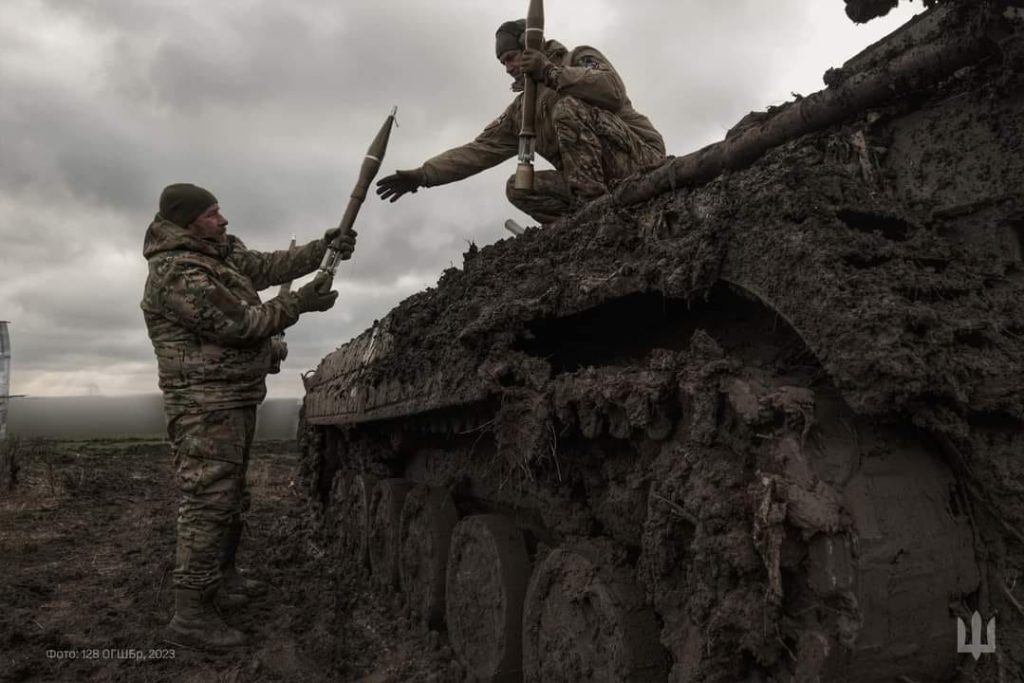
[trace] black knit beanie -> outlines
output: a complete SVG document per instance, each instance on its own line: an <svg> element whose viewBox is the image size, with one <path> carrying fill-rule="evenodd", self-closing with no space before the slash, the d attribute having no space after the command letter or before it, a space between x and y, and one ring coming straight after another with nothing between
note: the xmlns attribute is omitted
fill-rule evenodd
<svg viewBox="0 0 1024 683"><path fill-rule="evenodd" d="M526 27L526 19L518 19L520 20L507 21L500 25L496 33L496 57L500 59L503 54L510 51L520 51L523 47L521 39Z"/></svg>
<svg viewBox="0 0 1024 683"><path fill-rule="evenodd" d="M161 194L159 202L159 212L162 217L182 227L187 227L212 205L218 203L216 197L206 189L189 183L177 183L166 186Z"/></svg>

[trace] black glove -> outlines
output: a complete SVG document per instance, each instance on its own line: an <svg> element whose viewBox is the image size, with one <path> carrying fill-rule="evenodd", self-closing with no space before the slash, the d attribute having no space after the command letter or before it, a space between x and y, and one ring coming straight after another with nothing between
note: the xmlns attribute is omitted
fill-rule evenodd
<svg viewBox="0 0 1024 683"><path fill-rule="evenodd" d="M389 200L394 202L403 195L407 193L415 193L418 188L425 185L425 178L421 168L409 170L399 170L395 173L377 181L377 187L376 191L382 200Z"/></svg>
<svg viewBox="0 0 1024 683"><path fill-rule="evenodd" d="M332 276L320 271L313 280L303 286L296 292L298 299L300 313L315 311L326 311L333 307L338 296L338 292L330 289L333 280Z"/></svg>
<svg viewBox="0 0 1024 683"><path fill-rule="evenodd" d="M521 72L528 75L535 81L541 83L545 82L545 71L551 63L547 56L541 51L533 49L525 49L519 57L519 64Z"/></svg>
<svg viewBox="0 0 1024 683"><path fill-rule="evenodd" d="M281 368L281 363L287 358L288 352L287 342L280 335L276 335L271 338L271 367L269 371L270 374L276 374L280 372Z"/></svg>
<svg viewBox="0 0 1024 683"><path fill-rule="evenodd" d="M357 234L355 230L351 230L339 239L341 232L340 226L326 230L323 238L325 246L329 247L337 240L336 248L340 251L342 260L346 260L350 259L355 247Z"/></svg>

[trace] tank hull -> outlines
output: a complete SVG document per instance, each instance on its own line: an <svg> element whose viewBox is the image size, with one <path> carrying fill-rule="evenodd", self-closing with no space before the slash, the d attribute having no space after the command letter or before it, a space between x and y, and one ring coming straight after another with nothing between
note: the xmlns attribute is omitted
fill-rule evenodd
<svg viewBox="0 0 1024 683"><path fill-rule="evenodd" d="M307 491L319 510L343 504L353 477L372 477L420 488L393 537L400 563L403 528L431 529L448 543L448 571L469 566L490 579L456 583L459 601L446 613L433 597L429 613L457 620L455 652L470 673L485 680L793 680L797 681L994 680L1024 672L1022 641L999 640L999 656L974 661L956 652L957 617L998 615L1001 633L1021 633L1024 620L1013 586L1024 567L1022 432L1024 369L1024 154L1024 99L1020 73L1021 17L1005 2L974 9L953 3L858 56L833 77L837 88L946 38L956 18L957 39L984 46L965 65L767 149L746 165L704 181L644 193L681 175L639 181L564 221L466 254L463 268L446 270L436 288L410 298L362 335L327 356L306 380L302 437ZM429 491L444 491L457 511L454 530L424 511ZM430 559L421 570L435 577L441 543L409 544ZM473 637L504 643L517 631L518 650L486 648ZM399 510L394 483L381 498Z"/></svg>

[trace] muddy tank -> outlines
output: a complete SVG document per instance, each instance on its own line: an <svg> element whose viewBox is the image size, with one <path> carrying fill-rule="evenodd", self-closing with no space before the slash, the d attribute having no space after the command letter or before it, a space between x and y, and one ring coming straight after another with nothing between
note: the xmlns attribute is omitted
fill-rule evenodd
<svg viewBox="0 0 1024 683"><path fill-rule="evenodd" d="M463 268L445 270L436 287L414 295L307 373L301 432L304 486L349 568L402 595L415 617L446 633L468 679L490 681L1024 681L1024 340L1024 89L1021 76L1024 8L1002 1L939 4L826 76L824 91L743 119L725 140L623 184L570 218L465 254ZM896 3L849 2L852 16L863 19ZM996 625L994 644L971 627L974 613ZM958 648L958 618L967 628Z"/></svg>

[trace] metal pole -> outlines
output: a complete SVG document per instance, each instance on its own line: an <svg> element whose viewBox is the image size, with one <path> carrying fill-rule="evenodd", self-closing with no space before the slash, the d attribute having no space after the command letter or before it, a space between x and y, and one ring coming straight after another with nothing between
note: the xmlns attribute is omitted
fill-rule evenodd
<svg viewBox="0 0 1024 683"><path fill-rule="evenodd" d="M0 441L6 440L6 435L8 404L10 393L10 372L11 352L7 321L0 321Z"/></svg>

